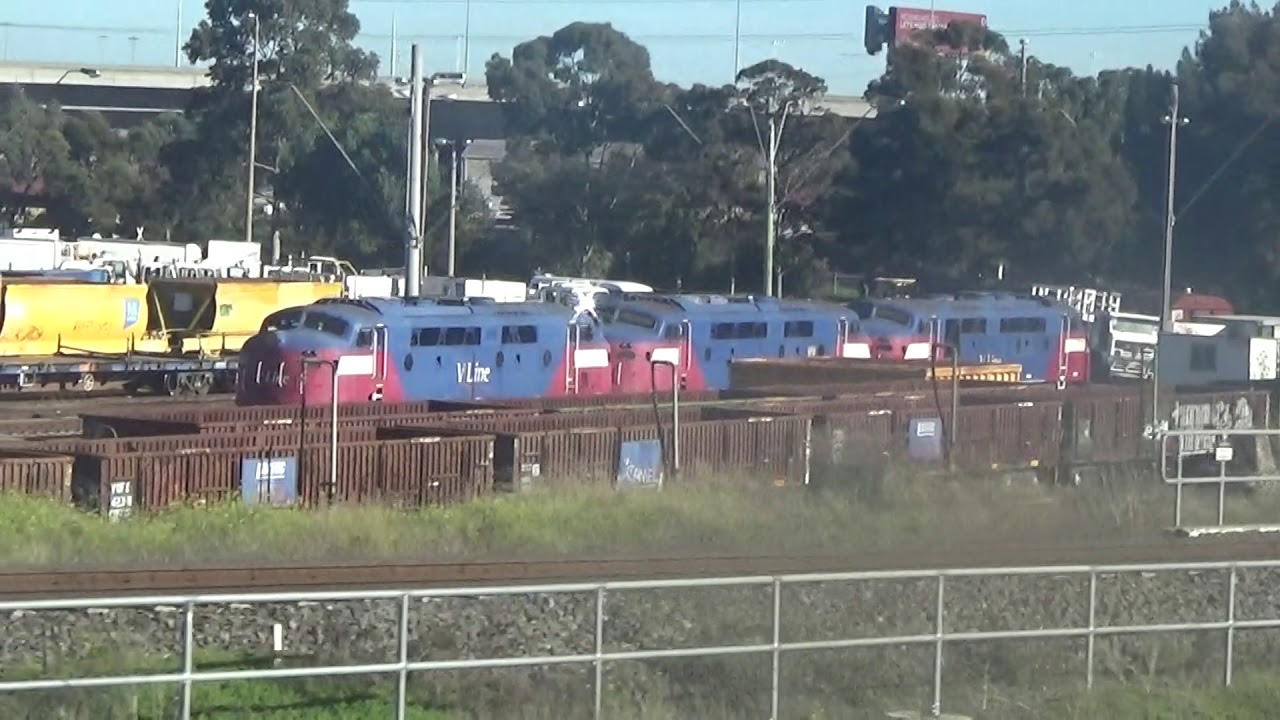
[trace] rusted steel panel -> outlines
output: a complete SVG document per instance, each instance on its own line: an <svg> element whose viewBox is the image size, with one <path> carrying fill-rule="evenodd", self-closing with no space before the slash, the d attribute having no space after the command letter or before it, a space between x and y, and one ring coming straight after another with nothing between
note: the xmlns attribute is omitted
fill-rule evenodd
<svg viewBox="0 0 1280 720"><path fill-rule="evenodd" d="M627 427L638 425L654 425L660 417L663 426L671 425L674 416L670 408L660 408L658 415L650 408L612 409L588 413L557 413L484 419L461 419L448 424L452 426L482 429L491 429L495 432L512 433L538 432L580 428ZM681 420L690 422L698 420L703 412L701 408L681 408Z"/></svg>
<svg viewBox="0 0 1280 720"><path fill-rule="evenodd" d="M59 439L35 441L30 444L41 450L78 455L109 455L140 452L175 452L192 449L276 448L289 449L303 446L330 443L330 434L326 428L307 430L306 434L289 430L265 433L146 437L110 439ZM371 441L376 439L377 430L372 428L340 428L339 443Z"/></svg>
<svg viewBox="0 0 1280 720"><path fill-rule="evenodd" d="M74 459L69 456L52 453L12 449L0 450L0 492L12 492L57 499L63 502L72 502L72 479Z"/></svg>
<svg viewBox="0 0 1280 720"><path fill-rule="evenodd" d="M813 439L813 453L815 468L834 468L845 464L889 457L896 453L902 436L895 432L895 413L890 410L863 410L850 412L840 412L815 417Z"/></svg>
<svg viewBox="0 0 1280 720"><path fill-rule="evenodd" d="M328 445L316 444L302 450L274 448L243 448L190 450L172 454L138 453L77 458L75 481L93 489L99 507L115 482L129 482L133 488L135 508L156 509L179 503L199 503L241 496L244 461L294 460L299 502L312 505L330 500L330 458ZM492 489L493 436L470 436L432 440L345 443L338 447L338 486L332 494L335 501L449 504L479 497Z"/></svg>
<svg viewBox="0 0 1280 720"><path fill-rule="evenodd" d="M1086 465L1128 462L1155 457L1154 444L1144 433L1145 418L1149 413L1138 393L1127 394L1097 395L1090 397L1074 397L1064 404L1062 429L1063 435L1062 462L1067 465Z"/></svg>
<svg viewBox="0 0 1280 720"><path fill-rule="evenodd" d="M950 407L940 412L910 411L909 418L942 418L947 437L954 433L954 461L957 467L981 471L1035 468L1054 465L1058 462L1062 442L1060 417L1062 410L1061 402L1046 401L1008 404L984 404L973 406L961 406L958 421L953 425ZM899 437L904 438L898 452L904 451L906 435L904 431Z"/></svg>
<svg viewBox="0 0 1280 720"><path fill-rule="evenodd" d="M304 408L292 407L190 407L142 410L125 413L99 414L91 413L83 416L87 425L109 426L120 435L171 434L188 431L191 426L259 426L294 425L304 421L327 421L331 416L331 406L317 405ZM434 402L345 405L339 407L339 419L344 420L367 418L412 416L436 413L509 413L520 409L496 404L441 402ZM105 436L111 436L110 430L103 430Z"/></svg>
<svg viewBox="0 0 1280 720"><path fill-rule="evenodd" d="M806 483L809 475L811 417L805 416L779 416L751 418L717 423L721 437L722 457L719 469L721 473L753 479L764 479L778 485Z"/></svg>
<svg viewBox="0 0 1280 720"><path fill-rule="evenodd" d="M374 502L408 506L443 505L475 499L490 492L493 486L492 473L493 436L475 435L459 437L439 437L361 444L339 449L339 490L337 496L340 501L365 503ZM316 493L319 500L327 495L328 465L323 462L323 476L308 477L311 484L326 491Z"/></svg>
<svg viewBox="0 0 1280 720"><path fill-rule="evenodd" d="M616 475L620 433L617 428L582 428L548 433L542 436L541 458L542 474L544 478L560 479L592 483L611 482Z"/></svg>
<svg viewBox="0 0 1280 720"><path fill-rule="evenodd" d="M517 408L532 408L541 410L579 408L601 408L651 405L653 401L652 394L629 394L625 395L577 395L546 398L528 398L504 400L496 404ZM722 399L722 393L718 391L683 391L681 395L681 402L714 402ZM670 393L659 393L659 403L670 403Z"/></svg>

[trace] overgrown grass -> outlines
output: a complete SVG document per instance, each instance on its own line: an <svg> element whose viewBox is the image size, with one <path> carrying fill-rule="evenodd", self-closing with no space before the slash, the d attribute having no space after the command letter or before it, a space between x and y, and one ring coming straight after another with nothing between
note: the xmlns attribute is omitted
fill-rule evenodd
<svg viewBox="0 0 1280 720"><path fill-rule="evenodd" d="M1045 717L1066 720L1095 720L1101 718L1122 718L1134 720L1272 720L1280 711L1280 679L1273 674L1238 677L1230 688L1221 687L1204 689L1166 686L1150 690L1132 687L1110 687L1086 696L1058 702L1047 706Z"/></svg>
<svg viewBox="0 0 1280 720"><path fill-rule="evenodd" d="M487 499L446 509L400 509L381 507L338 507L314 510L271 509L238 504L183 508L112 522L42 499L11 495L0 498L0 567L123 564L349 561L644 552L773 553L820 551L829 554L849 551L1007 541L1054 543L1083 539L1120 539L1156 534L1171 524L1172 492L1148 477L1127 478L1080 489L966 478L921 477L917 472L848 467L810 488L751 485L740 480L672 482L665 490L621 493L595 487L573 486ZM1232 498L1232 503L1256 516L1280 519L1280 497ZM1184 510L1190 516L1210 517L1213 492L1188 493Z"/></svg>
<svg viewBox="0 0 1280 720"><path fill-rule="evenodd" d="M1043 686L1035 689L992 686L984 691L995 700L974 715L985 720L1097 720L1103 718L1139 720L1272 720L1280 703L1280 678L1273 673L1239 675L1232 687L1156 683L1149 686L1106 684L1090 692ZM205 683L193 686L192 717L202 720L356 720L395 717L396 680L392 676L366 678L322 678ZM66 720L163 720L177 716L182 703L179 685L105 688L96 690L18 693L0 697L0 716L17 720L33 720L56 717ZM409 720L461 720L475 718L519 718L523 720L573 720L591 717L591 695L589 686L570 697L523 697L504 706L461 709L443 707L425 696L410 677L405 717ZM711 692L703 699L687 697L675 702L659 696L640 700L640 707L611 696L606 689L604 711L610 720L680 720L691 717L708 720L730 720L751 715L751 702L733 700L733 693ZM867 717L880 717L884 714L869 707L851 708L844 705L837 715L825 709L832 698L810 697L796 704L783 687L783 694L791 710L783 715L801 720L836 720L854 712ZM51 670L57 676L90 676L118 671L121 658L106 653L99 661L89 660ZM196 661L202 670L263 667L271 660L204 655ZM133 658L130 669L173 672L175 659L171 658ZM5 680L41 675L32 668L6 668L0 675ZM909 706L888 702L889 708Z"/></svg>

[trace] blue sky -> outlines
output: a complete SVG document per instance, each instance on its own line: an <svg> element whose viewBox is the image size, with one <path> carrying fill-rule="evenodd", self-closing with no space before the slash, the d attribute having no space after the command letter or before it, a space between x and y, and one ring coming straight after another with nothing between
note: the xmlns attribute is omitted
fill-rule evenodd
<svg viewBox="0 0 1280 720"><path fill-rule="evenodd" d="M610 22L648 47L659 79L678 82L730 82L733 73L736 0L470 0L469 72L482 75L484 61L494 52L509 54L513 45L576 20ZM938 4L936 9L986 13L991 27L1014 39L1028 35L1032 54L1086 73L1110 67L1151 64L1170 68L1185 45L1193 44L1210 11L1228 0L957 0ZM180 8L184 37L203 14L203 0L43 0L37 3L8 0L0 4L0 50L6 60L74 62L94 65L123 64L173 65ZM741 58L744 65L774 56L825 77L833 93L858 94L883 68L883 57L869 58L862 48L863 2L844 0L741 0ZM407 67L409 42L426 45L428 66L433 72L460 68L467 13L467 0L349 0L363 27L362 45L378 53L389 71L393 31L400 37L400 70ZM928 8L928 0L920 0L910 6Z"/></svg>

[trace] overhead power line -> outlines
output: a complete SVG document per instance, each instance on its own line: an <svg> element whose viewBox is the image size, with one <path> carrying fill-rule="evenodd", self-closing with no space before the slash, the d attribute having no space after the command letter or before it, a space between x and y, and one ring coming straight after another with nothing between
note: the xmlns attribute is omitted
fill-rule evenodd
<svg viewBox="0 0 1280 720"><path fill-rule="evenodd" d="M1179 24L1058 28L1034 28L999 31L1007 37L1076 37L1118 35L1147 35L1194 32L1205 29L1203 25L1183 23ZM39 30L59 32L131 35L173 36L173 27L144 27L0 22L0 29ZM760 33L743 34L737 37L744 40L806 40L853 41L861 39L861 32L836 33L828 32L792 33ZM634 38L681 42L701 42L733 40L732 33L635 33ZM433 40L453 40L459 33L401 34L362 32L361 37L374 39ZM592 0L593 4L646 4L670 2L734 2L738 0ZM470 39L480 41L507 41L528 39L529 34L470 34ZM477 3L498 4L532 3L574 5L566 0L470 0ZM365 3L402 3L406 0L358 0ZM427 0L431 2L463 3L468 0ZM784 0L789 3L802 2L817 2L822 0ZM744 2L777 2L781 0L744 0Z"/></svg>

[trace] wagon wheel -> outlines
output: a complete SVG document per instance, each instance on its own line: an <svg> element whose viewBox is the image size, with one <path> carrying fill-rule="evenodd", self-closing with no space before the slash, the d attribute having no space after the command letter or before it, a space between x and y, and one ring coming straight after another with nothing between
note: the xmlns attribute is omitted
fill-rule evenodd
<svg viewBox="0 0 1280 720"><path fill-rule="evenodd" d="M78 389L82 390L85 392L91 392L98 387L95 376L90 373L84 373L79 378L77 384Z"/></svg>
<svg viewBox="0 0 1280 720"><path fill-rule="evenodd" d="M188 376L188 385L190 390L195 394L201 396L207 395L211 391L213 383L213 378L211 374L207 373L201 373Z"/></svg>
<svg viewBox="0 0 1280 720"><path fill-rule="evenodd" d="M185 379L177 373L166 373L163 378L164 389L167 394L176 397L182 394L185 389Z"/></svg>

